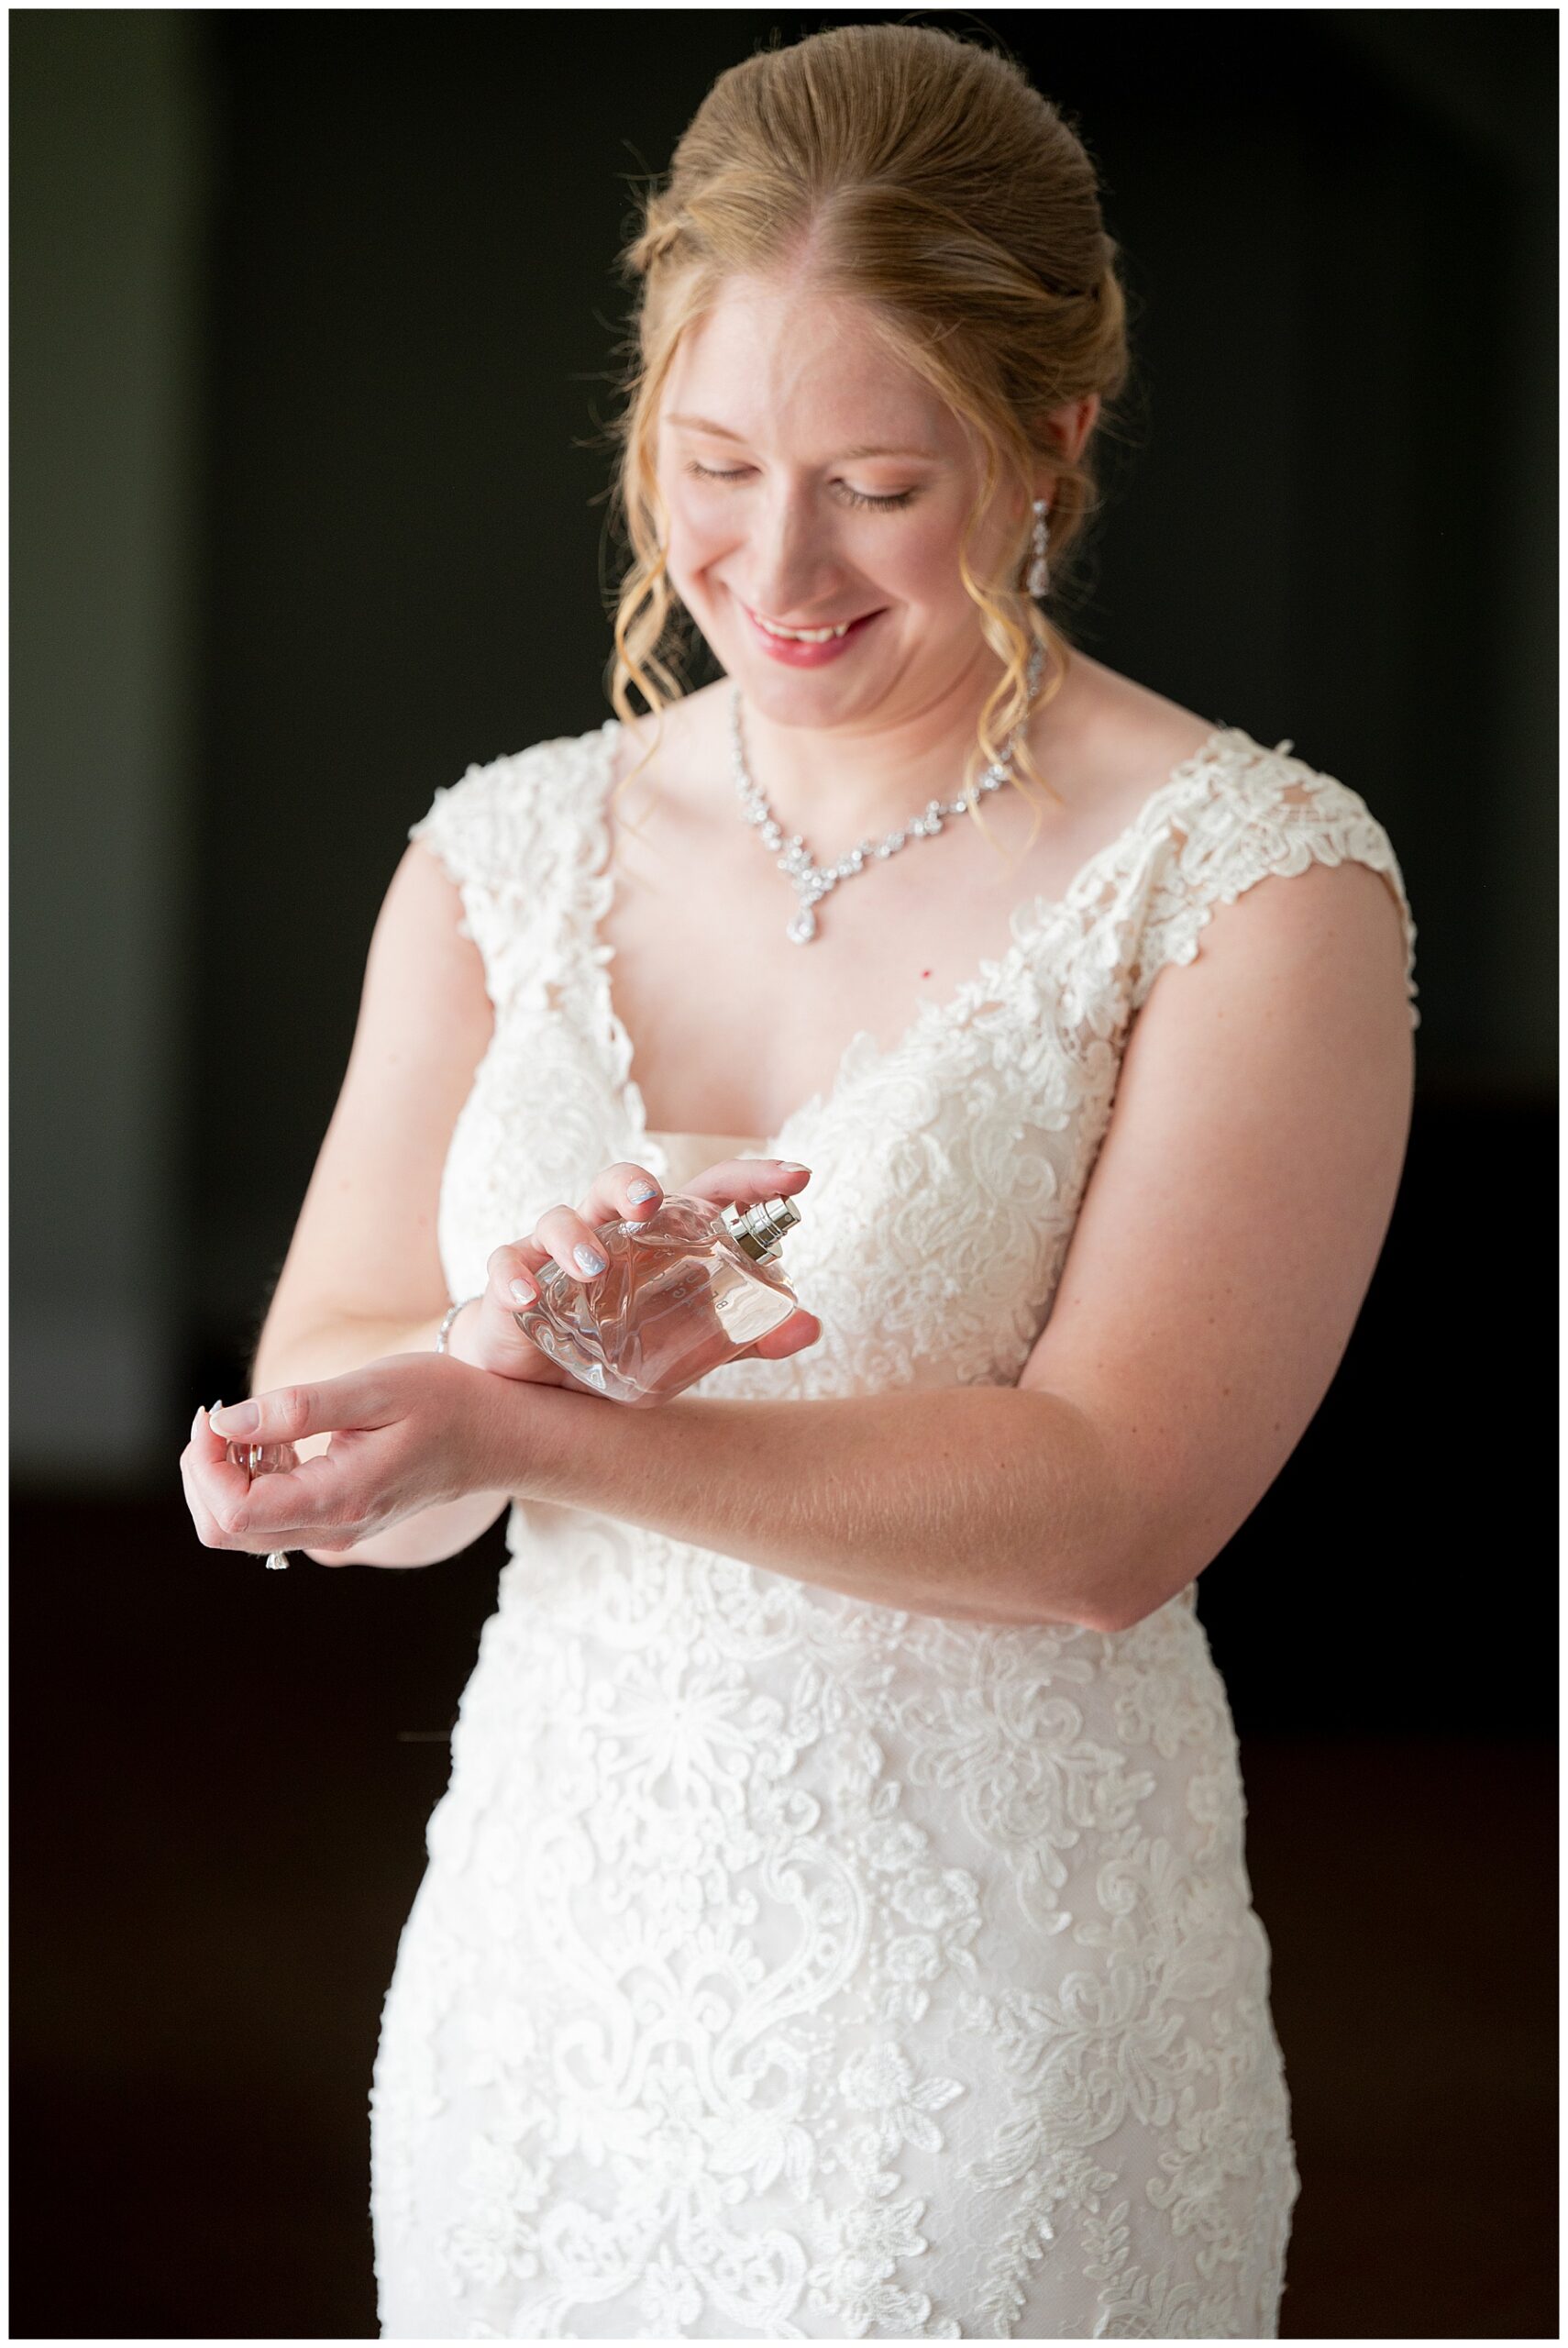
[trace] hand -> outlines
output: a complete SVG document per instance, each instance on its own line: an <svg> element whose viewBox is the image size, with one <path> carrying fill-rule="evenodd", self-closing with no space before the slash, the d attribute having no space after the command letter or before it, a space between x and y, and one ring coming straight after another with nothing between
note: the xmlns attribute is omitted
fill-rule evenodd
<svg viewBox="0 0 1568 2348"><path fill-rule="evenodd" d="M259 1425L249 1434L214 1429L205 1410L198 1411L180 1465L186 1500L202 1542L211 1547L264 1554L276 1550L348 1551L430 1507L491 1488L499 1445L494 1387L478 1372L423 1353L387 1356L337 1377L281 1388L253 1398ZM333 1438L327 1450L300 1463L293 1446L307 1436L328 1432ZM255 1442L264 1445L261 1468L254 1477L228 1456L232 1443L243 1460ZM505 1438L516 1446L515 1401Z"/></svg>
<svg viewBox="0 0 1568 2348"><path fill-rule="evenodd" d="M639 1223L657 1212L666 1196L653 1173L632 1162L620 1162L606 1168L593 1182L579 1209L554 1205L540 1217L530 1238L497 1247L487 1260L488 1283L481 1298L453 1322L447 1349L463 1362L515 1379L561 1386L586 1394L595 1390L552 1361L520 1327L515 1315L524 1308L512 1294L512 1281L521 1279L536 1296L538 1272L552 1260L575 1282L591 1290L596 1275L585 1273L572 1254L578 1244L593 1245L601 1226L620 1219ZM810 1168L785 1169L777 1160L735 1158L718 1162L681 1186L679 1193L723 1206L790 1195L810 1180ZM782 1358L818 1340L822 1324L802 1308L733 1358ZM651 1183L655 1195L640 1202L629 1196L634 1185Z"/></svg>

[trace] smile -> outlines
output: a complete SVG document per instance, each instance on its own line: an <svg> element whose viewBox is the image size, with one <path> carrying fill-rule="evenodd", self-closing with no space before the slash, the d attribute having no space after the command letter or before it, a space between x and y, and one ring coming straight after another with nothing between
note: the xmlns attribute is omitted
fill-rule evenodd
<svg viewBox="0 0 1568 2348"><path fill-rule="evenodd" d="M875 614L866 614L841 623L814 629L796 629L784 627L770 621L748 606L743 606L754 622L767 634L785 641L810 644L826 643L842 637L862 619L872 617Z"/></svg>

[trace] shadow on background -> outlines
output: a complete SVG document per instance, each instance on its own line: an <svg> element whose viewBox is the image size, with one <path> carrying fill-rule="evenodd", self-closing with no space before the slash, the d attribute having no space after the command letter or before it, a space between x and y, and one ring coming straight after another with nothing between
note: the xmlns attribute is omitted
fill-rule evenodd
<svg viewBox="0 0 1568 2348"><path fill-rule="evenodd" d="M757 46L847 18L551 10L490 14L45 12L13 17L13 951L28 1010L13 1041L13 2333L34 2336L371 2335L367 2097L380 2009L502 1551L501 1531L436 1569L277 1574L196 1542L175 1467L195 1401L237 1397L345 1066L371 924L412 820L469 764L605 715L604 418L625 294L611 273L635 172L658 168L714 73ZM1339 1376L1295 1457L1200 1587L1200 1613L1232 1699L1302 2176L1283 2314L1287 2336L1555 2335L1554 1459L1555 947L1554 19L1544 12L1008 13L998 33L1084 128L1132 285L1139 445L1115 456L1077 635L1097 658L1351 781L1391 831L1419 924L1418 1103L1389 1243Z"/></svg>

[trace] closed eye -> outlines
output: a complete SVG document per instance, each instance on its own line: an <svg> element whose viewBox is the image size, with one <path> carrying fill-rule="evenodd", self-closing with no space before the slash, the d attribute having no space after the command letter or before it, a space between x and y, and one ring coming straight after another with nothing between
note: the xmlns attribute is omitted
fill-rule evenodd
<svg viewBox="0 0 1568 2348"><path fill-rule="evenodd" d="M910 504L919 493L911 490L895 494L874 495L858 492L846 483L834 483L854 505L885 510L896 509ZM714 482L734 482L743 480L750 469L744 468L729 471L713 470L693 460L687 461L685 469L689 474Z"/></svg>

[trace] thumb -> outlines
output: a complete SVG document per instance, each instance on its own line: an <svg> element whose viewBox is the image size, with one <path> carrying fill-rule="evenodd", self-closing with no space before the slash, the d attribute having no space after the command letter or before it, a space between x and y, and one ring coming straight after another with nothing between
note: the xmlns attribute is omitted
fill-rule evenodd
<svg viewBox="0 0 1568 2348"><path fill-rule="evenodd" d="M383 1398L361 1369L325 1380L289 1385L209 1412L208 1423L215 1434L226 1440L268 1444L295 1442L314 1434L381 1423Z"/></svg>
<svg viewBox="0 0 1568 2348"><path fill-rule="evenodd" d="M540 1349L521 1324L519 1314L538 1303L540 1269L551 1260L544 1251L536 1249L533 1258L516 1245L495 1249L489 1261L487 1285L482 1293L473 1333L487 1367L510 1359L541 1360Z"/></svg>

